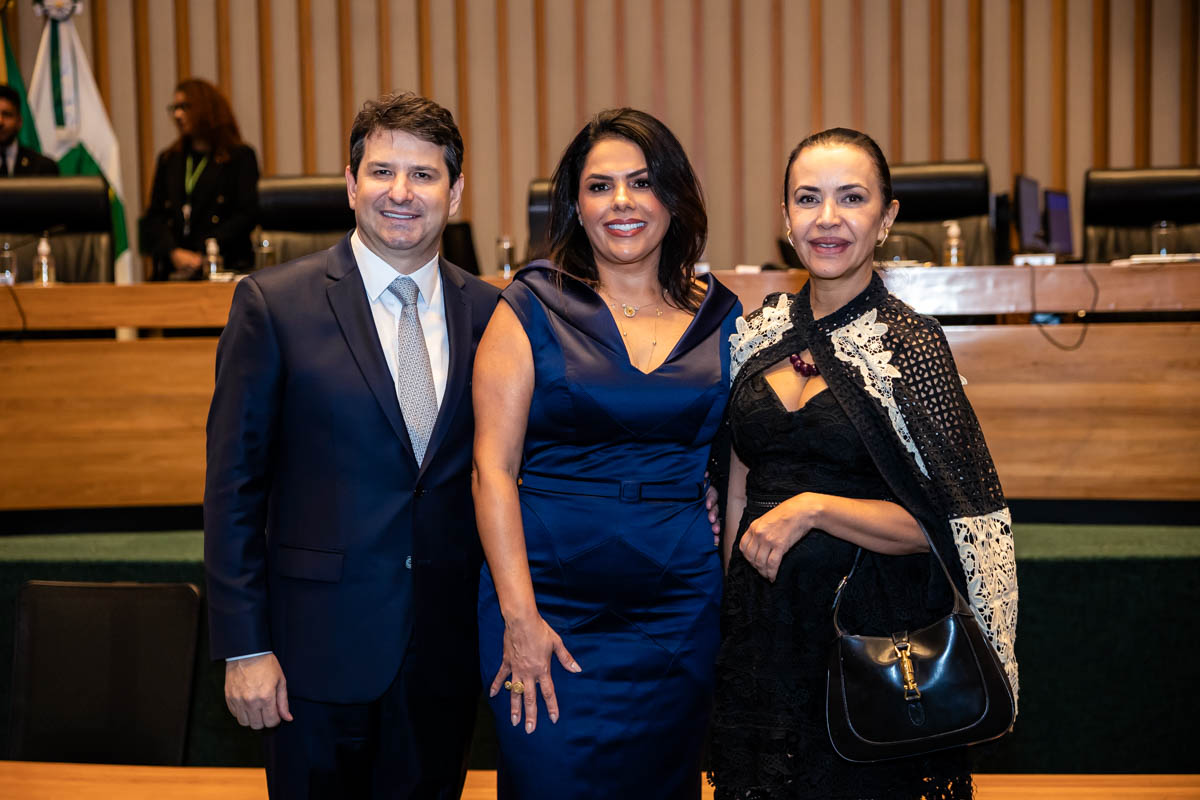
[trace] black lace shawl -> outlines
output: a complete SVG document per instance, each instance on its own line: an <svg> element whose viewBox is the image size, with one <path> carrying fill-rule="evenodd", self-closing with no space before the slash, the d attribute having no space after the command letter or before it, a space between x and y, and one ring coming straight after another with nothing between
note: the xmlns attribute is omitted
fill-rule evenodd
<svg viewBox="0 0 1200 800"><path fill-rule="evenodd" d="M763 306L738 322L738 333L731 336L733 397L744 382L791 354L808 349L833 394L858 431L886 482L900 503L920 522L996 648L1017 696L1017 665L1013 649L1017 608L1017 587L1010 518L995 468L943 332L936 320L918 314L890 293L877 273L863 292L840 309L817 321L812 316L808 285L796 294L774 293L765 298ZM857 574L889 570L889 559L867 552ZM938 591L931 576L928 597L946 597L941 570L929 570L942 589Z"/></svg>

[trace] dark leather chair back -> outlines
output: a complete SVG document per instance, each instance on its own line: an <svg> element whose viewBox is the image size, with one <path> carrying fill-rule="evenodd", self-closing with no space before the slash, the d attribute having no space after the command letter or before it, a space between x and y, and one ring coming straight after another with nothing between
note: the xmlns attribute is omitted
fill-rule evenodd
<svg viewBox="0 0 1200 800"><path fill-rule="evenodd" d="M49 231L58 281L69 282L110 281L113 275L111 245L112 225L107 183L100 176L76 176L72 177L30 177L8 178L0 186L0 244L10 242L18 260L18 280L30 281L37 242L42 232Z"/></svg>
<svg viewBox="0 0 1200 800"><path fill-rule="evenodd" d="M9 733L10 757L15 760L180 765L183 761L199 625L200 601L198 588L187 583L82 583L29 581L19 592Z"/></svg>
<svg viewBox="0 0 1200 800"><path fill-rule="evenodd" d="M348 202L346 182L343 175L321 175L317 176L279 176L260 179L258 186L260 230L256 231L254 240L256 247L266 240L274 251L274 263L281 263L330 247L355 228L355 215Z"/></svg>
<svg viewBox="0 0 1200 800"><path fill-rule="evenodd" d="M441 253L450 262L475 275L481 274L476 252L470 223L466 221L448 222L443 232Z"/></svg>
<svg viewBox="0 0 1200 800"><path fill-rule="evenodd" d="M551 204L551 180L543 178L535 178L530 182L528 197L528 214L529 238L524 263L549 256L549 219Z"/></svg>
<svg viewBox="0 0 1200 800"><path fill-rule="evenodd" d="M994 260L994 239L989 220L989 179L986 164L975 161L897 164L891 167L893 191L900 204L899 214L887 241L875 252L878 260L889 260L895 257L940 263L946 236L944 221L957 220L961 226L966 263L973 265L991 264Z"/></svg>
<svg viewBox="0 0 1200 800"><path fill-rule="evenodd" d="M1174 251L1179 252L1200 252L1200 168L1157 168L1153 169L1093 169L1086 172L1084 184L1084 257L1087 262L1098 263L1150 252L1150 227L1161 220L1171 221L1176 225Z"/></svg>

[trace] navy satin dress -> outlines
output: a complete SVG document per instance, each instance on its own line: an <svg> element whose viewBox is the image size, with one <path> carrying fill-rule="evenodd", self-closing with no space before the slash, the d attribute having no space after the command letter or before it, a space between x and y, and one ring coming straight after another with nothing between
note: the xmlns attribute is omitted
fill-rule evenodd
<svg viewBox="0 0 1200 800"><path fill-rule="evenodd" d="M539 694L538 726L532 735L510 723L509 693L503 690L490 701L500 742L499 791L500 799L699 798L700 756L708 725L719 636L721 566L703 503L704 476L712 440L722 420L729 388L729 338L741 309L735 295L710 276L702 306L663 365L648 375L631 366L620 332L603 300L587 285L558 273L548 262L536 262L520 272L502 295L518 316L531 343L536 375L524 448L520 502L530 569L539 611L583 668L575 675L550 660L561 718L551 725ZM489 686L501 665L504 628L491 575L485 564L479 586L481 677Z"/></svg>

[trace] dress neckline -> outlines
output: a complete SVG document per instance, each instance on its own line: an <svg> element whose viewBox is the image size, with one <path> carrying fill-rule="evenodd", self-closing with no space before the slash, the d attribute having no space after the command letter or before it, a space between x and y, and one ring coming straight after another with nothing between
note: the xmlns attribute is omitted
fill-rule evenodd
<svg viewBox="0 0 1200 800"><path fill-rule="evenodd" d="M514 281L520 281L533 291L545 306L565 322L600 343L637 374L648 377L656 375L679 357L708 337L721 323L737 301L736 296L710 273L697 276L705 285L705 293L697 310L663 362L649 372L641 370L632 363L617 324L608 305L594 288L583 281L562 271L547 260L536 260L514 275Z"/></svg>

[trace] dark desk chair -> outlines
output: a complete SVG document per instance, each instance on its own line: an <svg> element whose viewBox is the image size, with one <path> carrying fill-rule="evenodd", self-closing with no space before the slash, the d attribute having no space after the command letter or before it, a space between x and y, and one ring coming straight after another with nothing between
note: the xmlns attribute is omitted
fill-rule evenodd
<svg viewBox="0 0 1200 800"><path fill-rule="evenodd" d="M253 236L256 248L266 239L275 251L274 262L278 264L330 247L355 228L355 215L349 204L344 175L322 175L318 176L280 176L260 179L258 186L259 200L259 228Z"/></svg>
<svg viewBox="0 0 1200 800"><path fill-rule="evenodd" d="M1090 169L1084 177L1084 260L1089 263L1101 263L1138 254L1150 253L1150 227L1163 219L1176 225L1174 252L1200 253L1200 168L1162 168L1158 169Z"/></svg>
<svg viewBox="0 0 1200 800"><path fill-rule="evenodd" d="M12 760L181 765L183 760L200 613L199 591L187 583L83 583L28 581L19 592L9 736Z"/></svg>
<svg viewBox="0 0 1200 800"><path fill-rule="evenodd" d="M43 231L51 231L51 247L56 266L57 280L64 282L86 282L111 281L113 277L111 234L112 226L107 183L99 176L27 177L5 179L0 190L0 245L9 241L18 259L18 277L22 282L31 280L37 242Z"/></svg>
<svg viewBox="0 0 1200 800"><path fill-rule="evenodd" d="M441 253L447 260L472 274L477 275L481 274L470 223L466 221L449 221L443 231Z"/></svg>
<svg viewBox="0 0 1200 800"><path fill-rule="evenodd" d="M906 259L940 263L946 236L943 221L957 220L961 226L966 264L985 265L994 262L994 239L989 220L989 179L986 165L982 162L962 161L895 165L891 169L894 194L900 203L899 214L887 241L875 251L877 260Z"/></svg>
<svg viewBox="0 0 1200 800"><path fill-rule="evenodd" d="M529 235L524 264L537 259L549 257L549 218L551 203L551 180L543 178L535 178L530 182L527 207Z"/></svg>

